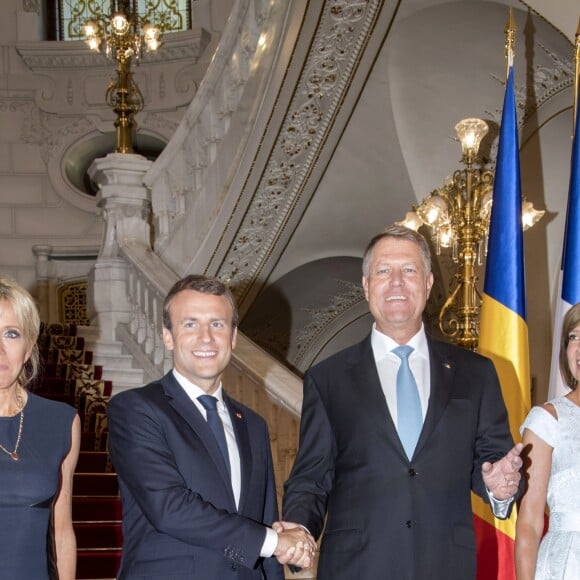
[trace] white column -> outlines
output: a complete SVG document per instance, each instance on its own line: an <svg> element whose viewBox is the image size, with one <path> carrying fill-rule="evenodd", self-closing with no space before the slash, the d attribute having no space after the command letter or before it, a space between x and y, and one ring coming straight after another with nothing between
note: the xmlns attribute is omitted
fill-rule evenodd
<svg viewBox="0 0 580 580"><path fill-rule="evenodd" d="M153 163L140 155L112 153L103 158L97 159L93 162L88 171L90 178L99 186L98 203L106 223L105 232L96 265L89 277L87 301L87 311L92 324L99 328L100 340L112 341L116 339L116 328L119 323L129 323L131 313L127 295L127 273L129 265L122 255L122 247L129 244L137 244L150 247L150 204L148 190L143 184L143 177Z"/></svg>

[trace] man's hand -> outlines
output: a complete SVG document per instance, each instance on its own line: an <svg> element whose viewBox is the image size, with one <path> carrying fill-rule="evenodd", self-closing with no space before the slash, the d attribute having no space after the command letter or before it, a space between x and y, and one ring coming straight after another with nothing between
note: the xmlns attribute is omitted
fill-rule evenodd
<svg viewBox="0 0 580 580"><path fill-rule="evenodd" d="M273 554L282 565L287 564L301 568L310 568L314 562L314 555L316 551L316 543L313 537L300 525L292 522L279 521L274 523L272 527L278 534L278 544Z"/></svg>
<svg viewBox="0 0 580 580"><path fill-rule="evenodd" d="M505 500L511 498L517 492L521 476L520 470L522 466L523 462L520 456L523 449L523 443L518 443L502 458L495 463L485 462L482 466L482 475L484 483L495 499L500 500Z"/></svg>

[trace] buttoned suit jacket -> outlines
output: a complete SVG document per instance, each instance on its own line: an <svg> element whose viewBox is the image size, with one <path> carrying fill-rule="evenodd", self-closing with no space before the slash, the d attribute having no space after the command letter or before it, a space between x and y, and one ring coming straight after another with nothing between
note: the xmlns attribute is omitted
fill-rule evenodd
<svg viewBox="0 0 580 580"><path fill-rule="evenodd" d="M139 578L221 580L283 580L283 570L274 558L261 559L260 553L266 534L266 526L278 519L276 494L268 429L262 417L224 394L224 400L231 416L241 461L241 495L238 510L235 504L230 477L216 440L205 419L170 372L161 379L140 388L122 392L111 399L108 410L110 456L118 476L123 509L123 548L118 580L131 580Z"/></svg>
<svg viewBox="0 0 580 580"><path fill-rule="evenodd" d="M476 554L470 495L471 489L488 501L481 473L482 462L499 460L513 445L497 375L490 360L467 350L428 338L431 390L424 424L413 458L407 458L390 415L374 359L369 335L364 341L337 354L310 369L305 375L299 451L289 479L285 485L283 519L303 524L317 537L322 531L327 516L318 567L318 580L470 580L476 576Z"/></svg>

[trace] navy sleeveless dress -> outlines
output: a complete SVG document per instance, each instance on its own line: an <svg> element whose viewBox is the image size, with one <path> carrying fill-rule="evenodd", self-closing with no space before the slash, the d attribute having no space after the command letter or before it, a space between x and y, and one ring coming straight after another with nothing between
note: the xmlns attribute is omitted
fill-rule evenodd
<svg viewBox="0 0 580 580"><path fill-rule="evenodd" d="M49 580L47 549L47 543L51 506L59 485L61 463L70 449L72 423L77 411L69 405L47 399L28 393L28 399L24 409L24 416L21 440L18 450L19 460L15 461L0 449L0 578L19 580ZM20 415L13 417L0 417L0 443L11 452L14 448L18 434Z"/></svg>

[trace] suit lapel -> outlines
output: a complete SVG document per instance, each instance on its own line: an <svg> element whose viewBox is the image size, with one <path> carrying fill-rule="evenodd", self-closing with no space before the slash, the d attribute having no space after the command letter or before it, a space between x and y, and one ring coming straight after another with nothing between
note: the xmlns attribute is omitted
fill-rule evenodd
<svg viewBox="0 0 580 580"><path fill-rule="evenodd" d="M168 398L169 405L178 413L195 433L205 447L221 477L228 491L233 509L235 509L235 503L231 484L231 480L218 445L216 440L205 419L177 381L171 371L161 379L165 394Z"/></svg>
<svg viewBox="0 0 580 580"><path fill-rule="evenodd" d="M404 451L400 442L395 424L389 411L381 384L373 354L369 335L360 345L360 353L353 359L353 363L350 369L350 377L356 391L358 400L363 404L367 405L363 411L367 419L373 421L384 435L386 439L398 446L404 455Z"/></svg>
<svg viewBox="0 0 580 580"><path fill-rule="evenodd" d="M238 512L243 513L247 496L251 475L252 457L250 439L245 414L235 401L224 393L224 400L231 418L237 443L240 460L241 482L240 496Z"/></svg>
<svg viewBox="0 0 580 580"><path fill-rule="evenodd" d="M428 336L428 340L430 363L430 394L427 412L422 432L417 445L415 453L420 452L441 418L448 403L455 378L456 368L455 362L446 349L443 344L432 340Z"/></svg>

